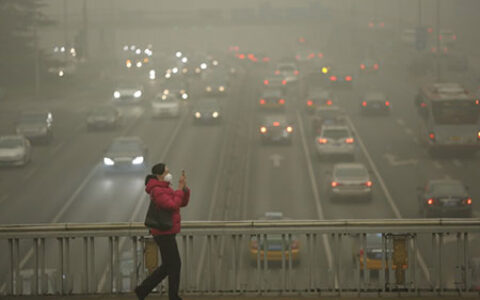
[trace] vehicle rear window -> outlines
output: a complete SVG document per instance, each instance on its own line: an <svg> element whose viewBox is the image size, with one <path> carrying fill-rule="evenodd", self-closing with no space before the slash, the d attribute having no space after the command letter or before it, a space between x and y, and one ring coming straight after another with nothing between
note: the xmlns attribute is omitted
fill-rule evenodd
<svg viewBox="0 0 480 300"><path fill-rule="evenodd" d="M443 183L439 184L431 185L431 187L430 188L432 192L440 194L451 195L456 195L463 194L466 192L464 187L460 184L456 184L452 183L448 184L449 183Z"/></svg>
<svg viewBox="0 0 480 300"><path fill-rule="evenodd" d="M14 138L7 138L3 139L0 139L0 148L6 149L5 148L9 149L16 148L22 146L22 142L20 139Z"/></svg>
<svg viewBox="0 0 480 300"><path fill-rule="evenodd" d="M328 129L323 131L323 137L333 139L337 139L346 138L350 136L348 130L344 129Z"/></svg>
<svg viewBox="0 0 480 300"><path fill-rule="evenodd" d="M337 168L335 175L339 177L364 177L367 175L367 171L365 169L361 168L339 168L338 170Z"/></svg>
<svg viewBox="0 0 480 300"><path fill-rule="evenodd" d="M456 100L449 101L444 101L433 104L432 111L434 119L437 124L444 125L477 124L479 119L480 107L472 101Z"/></svg>

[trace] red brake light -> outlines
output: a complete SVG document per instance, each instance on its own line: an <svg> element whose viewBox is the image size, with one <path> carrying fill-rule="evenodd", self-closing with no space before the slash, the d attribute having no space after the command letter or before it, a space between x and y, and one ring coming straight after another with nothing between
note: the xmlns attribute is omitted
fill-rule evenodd
<svg viewBox="0 0 480 300"><path fill-rule="evenodd" d="M478 105L480 104L480 100L478 99L476 99L475 104Z"/></svg>
<svg viewBox="0 0 480 300"><path fill-rule="evenodd" d="M471 198L467 198L466 203L467 205L471 205L472 203L472 199Z"/></svg>
<svg viewBox="0 0 480 300"><path fill-rule="evenodd" d="M263 60L263 62L269 62L270 60L270 58L268 57L264 57Z"/></svg>
<svg viewBox="0 0 480 300"><path fill-rule="evenodd" d="M378 70L379 66L378 64L374 64L374 66L373 66L375 70Z"/></svg>
<svg viewBox="0 0 480 300"><path fill-rule="evenodd" d="M260 104L263 105L266 103L265 99L260 99Z"/></svg>
<svg viewBox="0 0 480 300"><path fill-rule="evenodd" d="M437 50L436 47L432 47L431 50L432 53L436 53Z"/></svg>
<svg viewBox="0 0 480 300"><path fill-rule="evenodd" d="M318 57L321 58L323 58L323 53L318 53Z"/></svg>
<svg viewBox="0 0 480 300"><path fill-rule="evenodd" d="M326 102L327 105L332 105L333 104L332 100L328 99Z"/></svg>
<svg viewBox="0 0 480 300"><path fill-rule="evenodd" d="M390 106L390 102L388 101L386 101L385 104L385 106Z"/></svg>
<svg viewBox="0 0 480 300"><path fill-rule="evenodd" d="M434 32L433 31L433 28L431 27L430 27L426 30L430 33Z"/></svg>
<svg viewBox="0 0 480 300"><path fill-rule="evenodd" d="M477 140L480 141L480 131L478 131L477 134Z"/></svg>
<svg viewBox="0 0 480 300"><path fill-rule="evenodd" d="M282 105L285 104L285 100L283 99L281 99L277 102Z"/></svg>
<svg viewBox="0 0 480 300"><path fill-rule="evenodd" d="M266 133L267 132L267 128L264 126L263 125L260 129L261 134L262 133Z"/></svg>
<svg viewBox="0 0 480 300"><path fill-rule="evenodd" d="M348 138L344 141L348 144L350 144L354 143L354 138Z"/></svg>
<svg viewBox="0 0 480 300"><path fill-rule="evenodd" d="M364 184L368 187L372 187L373 184L372 181L368 181Z"/></svg>
<svg viewBox="0 0 480 300"><path fill-rule="evenodd" d="M281 124L279 122L275 121L274 123L273 121L273 126L277 127Z"/></svg>
<svg viewBox="0 0 480 300"><path fill-rule="evenodd" d="M385 23L384 25L384 22L381 22L380 25L380 27L384 27Z"/></svg>
<svg viewBox="0 0 480 300"><path fill-rule="evenodd" d="M423 108L424 108L428 105L424 102L423 102L419 105Z"/></svg>
<svg viewBox="0 0 480 300"><path fill-rule="evenodd" d="M264 80L264 85L269 85L269 80Z"/></svg>
<svg viewBox="0 0 480 300"><path fill-rule="evenodd" d="M338 185L338 183L334 181L332 181L331 184L332 187L337 187Z"/></svg>
<svg viewBox="0 0 480 300"><path fill-rule="evenodd" d="M331 76L330 77L331 82L332 81L336 81L337 79L337 77L333 75Z"/></svg>
<svg viewBox="0 0 480 300"><path fill-rule="evenodd" d="M434 141L435 139L435 135L433 132L429 134L429 136L430 140Z"/></svg>
<svg viewBox="0 0 480 300"><path fill-rule="evenodd" d="M293 132L293 128L290 126L289 125L286 129L287 132L289 133Z"/></svg>
<svg viewBox="0 0 480 300"><path fill-rule="evenodd" d="M439 35L439 40L442 40L443 38L443 36L441 35Z"/></svg>
<svg viewBox="0 0 480 300"><path fill-rule="evenodd" d="M364 64L361 64L360 67L363 71L366 67Z"/></svg>
<svg viewBox="0 0 480 300"><path fill-rule="evenodd" d="M282 79L282 85L286 85L287 83L288 82L284 79L283 81Z"/></svg>
<svg viewBox="0 0 480 300"><path fill-rule="evenodd" d="M313 101L312 100L308 100L307 103L308 106L312 106L313 105Z"/></svg>
<svg viewBox="0 0 480 300"><path fill-rule="evenodd" d="M329 141L327 139L323 138L318 138L317 140L319 144L325 144Z"/></svg>
<svg viewBox="0 0 480 300"><path fill-rule="evenodd" d="M457 36L455 35L453 35L452 39L455 40L457 39Z"/></svg>
<svg viewBox="0 0 480 300"><path fill-rule="evenodd" d="M299 60L300 60L301 56L300 58L300 55L296 55L296 59Z"/></svg>
<svg viewBox="0 0 480 300"><path fill-rule="evenodd" d="M362 106L366 107L367 106L367 102L365 101L363 101L362 104Z"/></svg>
<svg viewBox="0 0 480 300"><path fill-rule="evenodd" d="M351 77L353 76L347 75L345 78L346 81L352 81L353 78Z"/></svg>
<svg viewBox="0 0 480 300"><path fill-rule="evenodd" d="M374 27L374 23L373 22L369 22L369 27L372 28Z"/></svg>
<svg viewBox="0 0 480 300"><path fill-rule="evenodd" d="M299 73L298 69L297 71L296 69L294 72L295 75L298 75Z"/></svg>
<svg viewBox="0 0 480 300"><path fill-rule="evenodd" d="M305 41L306 40L302 37L300 37L298 41L301 43L304 43Z"/></svg>
<svg viewBox="0 0 480 300"><path fill-rule="evenodd" d="M434 200L435 199L431 198L427 200L427 204L429 205L433 205L434 204Z"/></svg>
<svg viewBox="0 0 480 300"><path fill-rule="evenodd" d="M238 56L240 60L241 58L242 60L245 59L245 55L244 54L241 54Z"/></svg>
<svg viewBox="0 0 480 300"><path fill-rule="evenodd" d="M276 70L275 73L277 75L281 74L280 73L280 70Z"/></svg>
<svg viewBox="0 0 480 300"><path fill-rule="evenodd" d="M315 57L315 53L310 53L308 57L311 59Z"/></svg>

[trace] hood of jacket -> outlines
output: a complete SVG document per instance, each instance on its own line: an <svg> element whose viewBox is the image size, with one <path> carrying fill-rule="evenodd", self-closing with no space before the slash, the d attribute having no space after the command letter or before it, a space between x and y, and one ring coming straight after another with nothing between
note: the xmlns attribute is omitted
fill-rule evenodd
<svg viewBox="0 0 480 300"><path fill-rule="evenodd" d="M156 187L168 188L170 184L170 183L165 181L161 181L156 178L150 178L147 182L145 187L145 191L149 194L150 194L152 190Z"/></svg>

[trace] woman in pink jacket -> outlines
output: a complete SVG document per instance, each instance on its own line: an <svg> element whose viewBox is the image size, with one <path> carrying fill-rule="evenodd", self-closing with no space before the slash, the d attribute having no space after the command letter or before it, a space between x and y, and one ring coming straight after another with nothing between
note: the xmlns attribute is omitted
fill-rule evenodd
<svg viewBox="0 0 480 300"><path fill-rule="evenodd" d="M180 278L181 262L176 240L176 234L180 232L181 225L180 208L188 205L190 195L190 191L186 184L186 179L184 174L180 175L178 189L174 191L170 186L170 182L172 177L167 166L163 163L159 163L152 167L152 174L147 176L145 180L146 191L157 206L157 207L171 212L172 216L172 228L164 231L155 229L149 229L160 250L162 261L162 265L152 272L139 286L135 288L135 292L139 300L143 300L167 275L169 278L169 300L181 300L178 294Z"/></svg>

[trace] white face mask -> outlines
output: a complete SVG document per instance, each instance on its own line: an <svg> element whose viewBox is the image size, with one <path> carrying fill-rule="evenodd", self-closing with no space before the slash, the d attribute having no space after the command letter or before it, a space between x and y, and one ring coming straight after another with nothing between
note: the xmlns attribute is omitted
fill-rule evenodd
<svg viewBox="0 0 480 300"><path fill-rule="evenodd" d="M172 178L173 177L171 173L167 173L164 177L164 181L169 182L171 182Z"/></svg>

